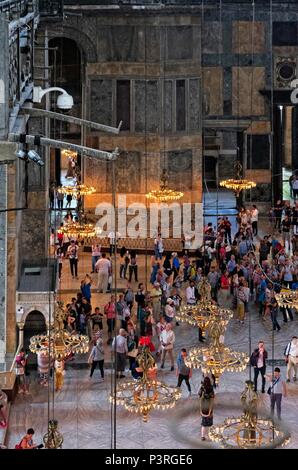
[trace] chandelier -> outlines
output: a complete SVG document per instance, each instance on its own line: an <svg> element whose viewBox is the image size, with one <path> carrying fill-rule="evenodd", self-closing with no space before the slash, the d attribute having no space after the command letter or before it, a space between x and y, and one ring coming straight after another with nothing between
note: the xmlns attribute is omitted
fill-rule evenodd
<svg viewBox="0 0 298 470"><path fill-rule="evenodd" d="M30 338L30 342L29 347L32 353L37 354L41 352L45 352L54 360L59 360L57 361L65 360L70 354L81 353L85 353L89 351L89 340L88 336L77 334L70 334L64 327L63 321L66 319L66 313L63 306L63 302L57 302L55 309L55 321L54 326L50 329L49 334L40 335L36 335Z"/></svg>
<svg viewBox="0 0 298 470"><path fill-rule="evenodd" d="M257 394L254 390L254 384L249 379L246 383L246 387L241 396L241 401L243 408L243 414L238 417L227 417L222 424L212 426L209 432L209 436L211 441L219 443L221 447L234 449L236 448L247 449L273 447L288 444L290 435L279 427L276 426L272 419L264 419L258 418L257 403Z"/></svg>
<svg viewBox="0 0 298 470"><path fill-rule="evenodd" d="M211 286L207 279L203 278L198 287L198 291L201 297L199 303L196 305L187 305L182 307L176 316L177 320L183 322L190 324L188 325L196 326L202 329L202 334L204 335L205 330L214 322L221 325L226 328L227 324L233 316L233 312L231 310L219 308L211 299Z"/></svg>
<svg viewBox="0 0 298 470"><path fill-rule="evenodd" d="M96 227L92 224L84 223L81 216L80 218L81 220L77 221L74 221L66 223L56 231L59 232L57 233L64 234L70 238L78 239L81 238L93 238L96 234Z"/></svg>
<svg viewBox="0 0 298 470"><path fill-rule="evenodd" d="M136 380L130 380L117 385L116 395L110 394L110 402L124 406L125 409L132 413L141 414L144 422L148 421L149 414L153 409L162 410L166 410L172 408L176 405L176 401L181 397L181 392L175 388L171 387L160 381L150 378L150 372L155 366L155 361L149 350L148 338L141 338L139 345L143 347L136 360L143 372L142 377Z"/></svg>
<svg viewBox="0 0 298 470"><path fill-rule="evenodd" d="M294 291L286 289L282 289L280 293L275 294L275 297L279 307L295 308L298 309L298 291Z"/></svg>
<svg viewBox="0 0 298 470"><path fill-rule="evenodd" d="M45 443L45 448L51 449L55 449L62 448L63 440L63 435L59 432L57 428L58 426L58 421L56 420L50 420L48 426L48 432L44 435L43 439L44 445Z"/></svg>
<svg viewBox="0 0 298 470"><path fill-rule="evenodd" d="M237 160L234 167L236 175L236 178L229 179L221 181L219 184L220 186L230 190L234 191L237 197L238 197L241 191L251 189L255 187L256 187L256 183L242 178L242 172L243 168L240 162L238 161Z"/></svg>
<svg viewBox="0 0 298 470"><path fill-rule="evenodd" d="M77 199L79 197L93 194L97 191L96 190L93 186L88 186L84 184L79 184L75 183L74 185L69 185L63 186L57 189L58 192L63 194L66 195L71 195L72 197Z"/></svg>
<svg viewBox="0 0 298 470"><path fill-rule="evenodd" d="M234 351L224 345L222 341L225 332L226 324L214 321L209 328L209 335L212 339L212 342L210 346L201 347L197 347L190 349L188 358L186 358L185 363L189 368L201 368L204 374L210 372L214 375L216 384L218 384L220 377L224 371L237 372L241 372L245 369L249 361L247 354L240 352Z"/></svg>
<svg viewBox="0 0 298 470"><path fill-rule="evenodd" d="M157 190L153 190L146 194L146 198L154 200L160 203L178 200L182 198L183 197L183 193L178 191L173 190L168 187L168 176L166 171L164 168L160 181L160 188Z"/></svg>

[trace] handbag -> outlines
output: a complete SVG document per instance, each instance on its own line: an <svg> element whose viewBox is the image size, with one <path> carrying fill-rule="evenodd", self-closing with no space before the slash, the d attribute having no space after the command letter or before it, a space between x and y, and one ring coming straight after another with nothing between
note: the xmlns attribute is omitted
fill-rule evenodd
<svg viewBox="0 0 298 470"><path fill-rule="evenodd" d="M269 386L268 391L267 389L267 393L270 395L272 394L272 390L276 383L279 381L280 377L278 378L273 382L272 386Z"/></svg>

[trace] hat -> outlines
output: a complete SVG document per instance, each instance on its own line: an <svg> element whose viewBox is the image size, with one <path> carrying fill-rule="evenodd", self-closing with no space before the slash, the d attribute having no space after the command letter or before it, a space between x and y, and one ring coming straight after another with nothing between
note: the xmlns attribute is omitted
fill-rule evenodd
<svg viewBox="0 0 298 470"><path fill-rule="evenodd" d="M174 302L172 298L168 298L167 301L168 305L169 304Z"/></svg>

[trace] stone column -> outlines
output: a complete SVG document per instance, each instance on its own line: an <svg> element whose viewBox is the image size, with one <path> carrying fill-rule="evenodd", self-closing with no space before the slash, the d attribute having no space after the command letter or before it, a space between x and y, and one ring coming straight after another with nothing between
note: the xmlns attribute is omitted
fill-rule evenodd
<svg viewBox="0 0 298 470"><path fill-rule="evenodd" d="M23 348L24 340L24 324L26 324L22 321L18 322L17 323L19 336L18 339L18 344L22 346Z"/></svg>

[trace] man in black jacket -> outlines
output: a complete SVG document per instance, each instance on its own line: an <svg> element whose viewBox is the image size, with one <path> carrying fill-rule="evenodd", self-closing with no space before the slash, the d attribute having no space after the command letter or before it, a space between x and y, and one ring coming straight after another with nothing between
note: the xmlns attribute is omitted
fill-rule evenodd
<svg viewBox="0 0 298 470"><path fill-rule="evenodd" d="M263 341L259 341L258 346L258 348L254 350L251 356L250 361L251 364L254 368L254 389L256 393L257 391L257 382L259 374L260 373L261 373L262 379L262 393L265 393L265 383L266 361L268 357L268 353L265 349L264 343Z"/></svg>

